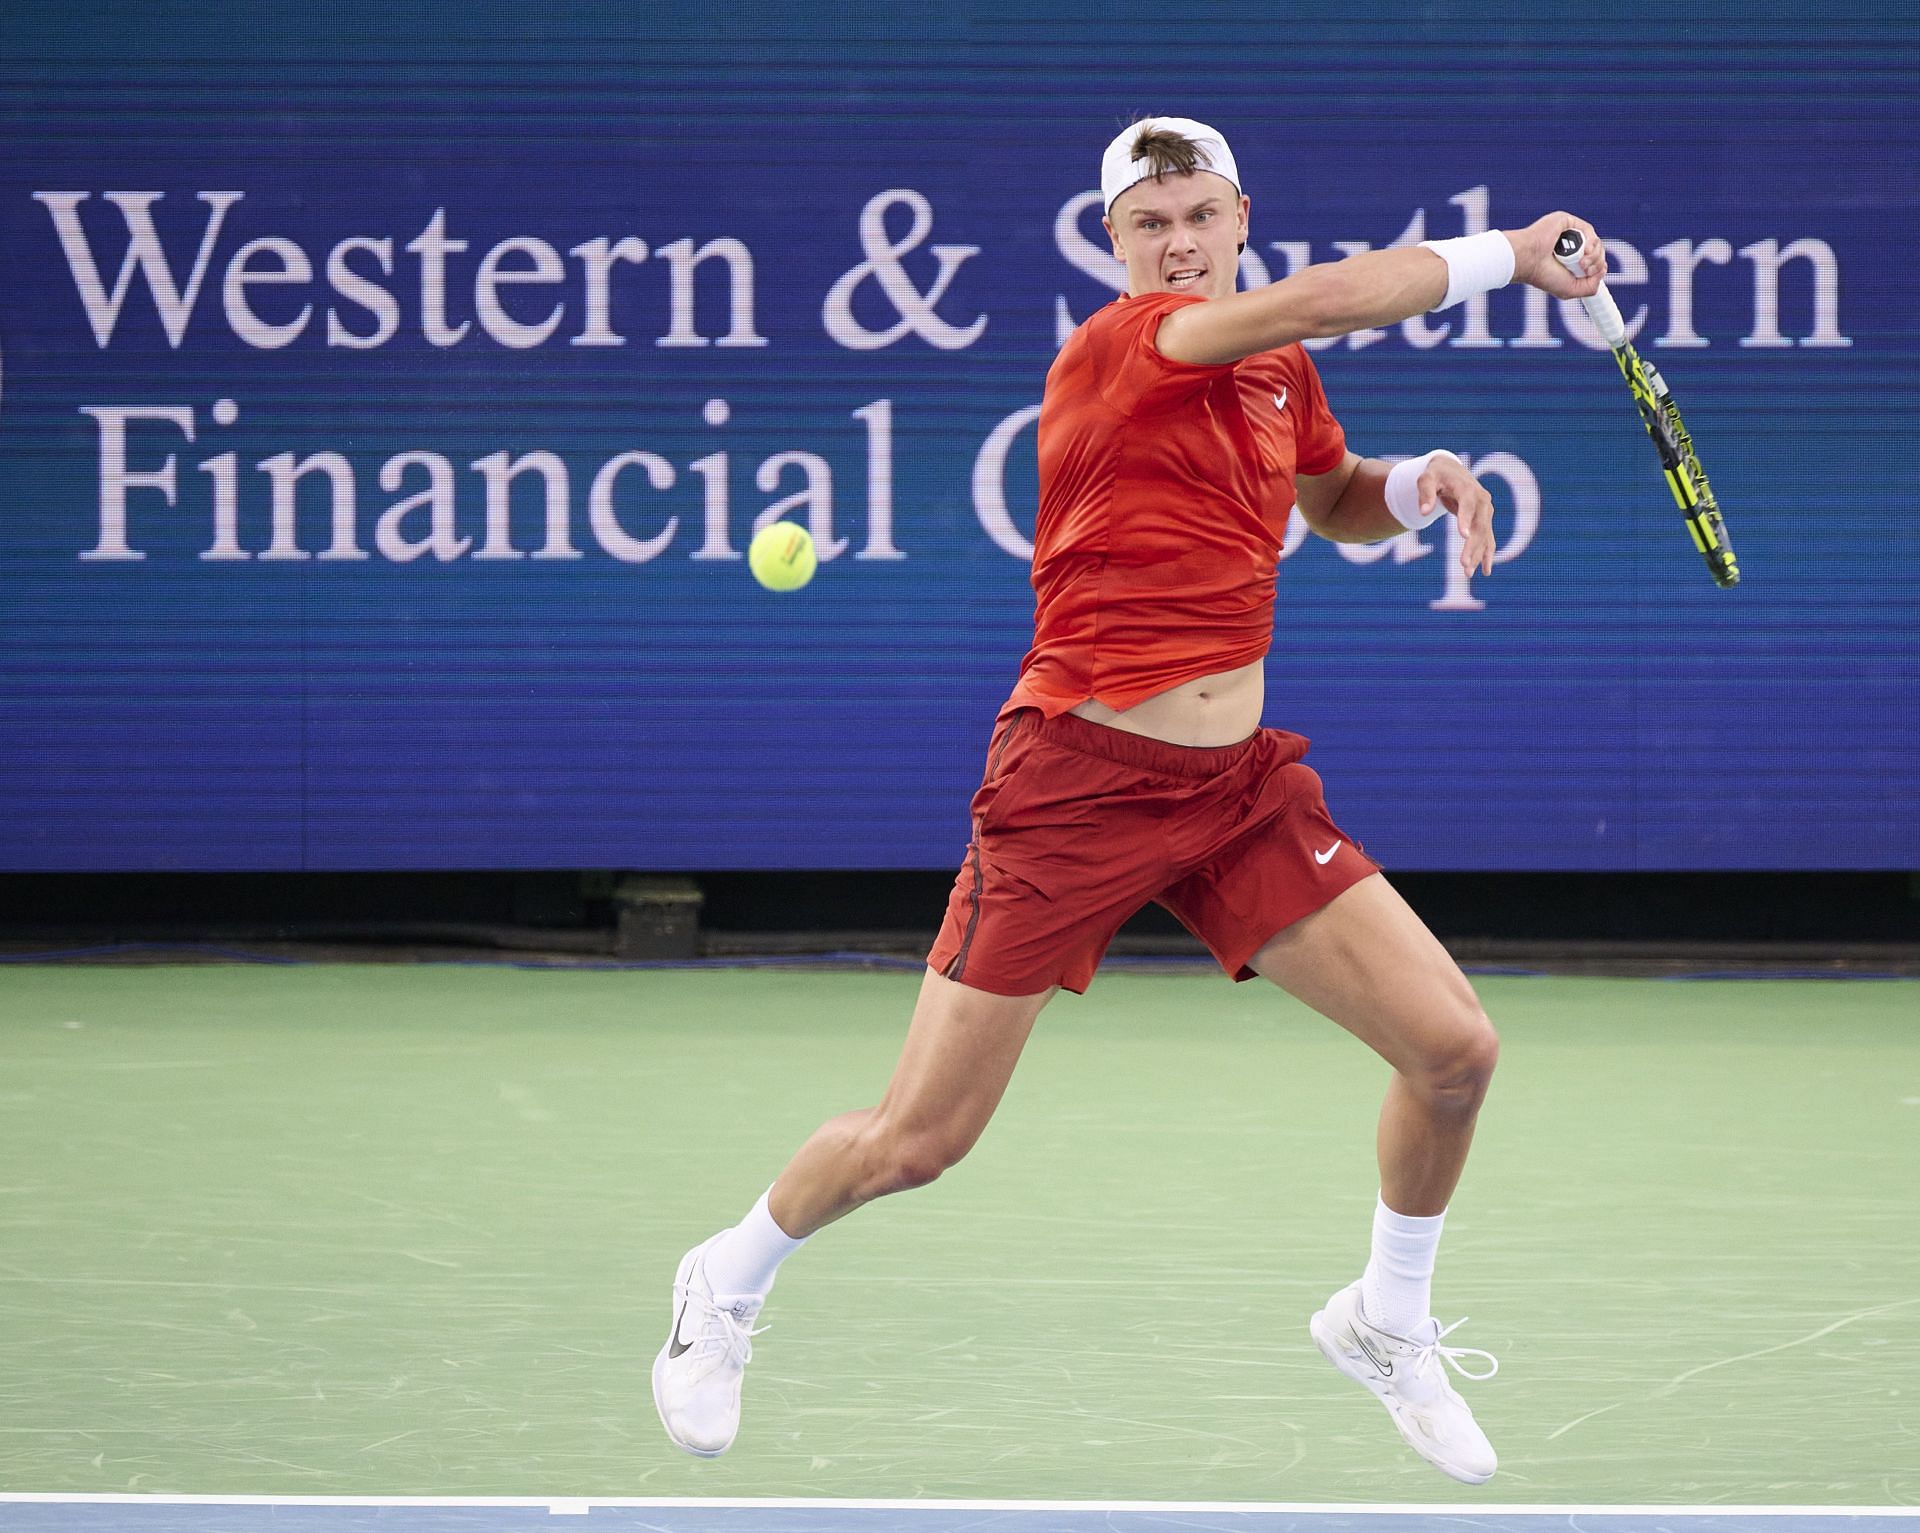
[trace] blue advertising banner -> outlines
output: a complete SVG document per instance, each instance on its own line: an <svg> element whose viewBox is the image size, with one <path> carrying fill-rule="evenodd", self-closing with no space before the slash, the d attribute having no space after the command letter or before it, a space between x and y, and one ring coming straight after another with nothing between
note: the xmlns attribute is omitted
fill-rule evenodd
<svg viewBox="0 0 1920 1533"><path fill-rule="evenodd" d="M1336 816L1391 869L1920 868L1920 347L1907 255L1920 244L1920 21L1865 9L1427 7L1220 5L1177 17L1147 6L875 8L578 3L548 15L505 4L15 4L0 19L0 867L9 869L914 868L957 864L987 736L1030 637L1035 413L1053 351L1123 280L1100 231L1097 156L1117 127L1146 110L1206 118L1232 141L1253 207L1245 285L1361 250L1520 224L1564 206L1603 231L1629 326L1681 398L1740 555L1743 584L1719 591L1691 546L1610 356L1578 308L1521 288L1314 348L1330 400L1356 450L1379 457L1454 448L1494 493L1500 546L1492 577L1464 576L1447 524L1371 547L1332 546L1294 524L1283 549L1266 721L1308 734ZM823 563L804 591L768 593L745 570L752 531L781 516L810 526Z"/></svg>

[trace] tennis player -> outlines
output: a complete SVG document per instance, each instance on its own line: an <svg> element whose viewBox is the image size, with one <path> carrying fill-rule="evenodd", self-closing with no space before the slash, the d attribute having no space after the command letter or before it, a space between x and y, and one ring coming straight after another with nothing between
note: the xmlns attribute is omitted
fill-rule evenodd
<svg viewBox="0 0 1920 1533"><path fill-rule="evenodd" d="M1168 907L1237 981L1263 976L1350 1031L1394 1068L1377 1132L1380 1185L1366 1269L1310 1319L1310 1336L1336 1368L1380 1397L1413 1450L1456 1480L1482 1483L1497 1457L1446 1372L1484 1379L1498 1367L1487 1352L1447 1345L1429 1303L1438 1238L1497 1056L1497 1037L1461 970L1328 810L1301 736L1260 726L1279 548L1291 508L1331 541L1374 542L1454 516L1467 569L1492 570L1491 498L1460 461L1442 449L1391 466L1350 452L1302 340L1392 324L1518 280L1565 299L1594 293L1604 273L1604 246L1587 222L1558 211L1525 228L1363 254L1242 293L1235 286L1251 208L1229 146L1215 129L1185 118L1146 118L1116 136L1101 161L1105 225L1129 288L1071 335L1048 373L1038 431L1040 496L1031 579L1037 594L1035 641L991 737L967 855L954 885L897 1068L879 1105L825 1122L742 1221L689 1251L674 1277L671 1332L652 1369L654 1396L670 1439L691 1454L717 1456L735 1440L753 1327L781 1262L817 1231L874 1198L929 1183L967 1154L992 1116L1037 1015L1059 988L1084 992L1113 933L1149 899ZM1582 276L1554 260L1554 237L1571 226L1587 238Z"/></svg>

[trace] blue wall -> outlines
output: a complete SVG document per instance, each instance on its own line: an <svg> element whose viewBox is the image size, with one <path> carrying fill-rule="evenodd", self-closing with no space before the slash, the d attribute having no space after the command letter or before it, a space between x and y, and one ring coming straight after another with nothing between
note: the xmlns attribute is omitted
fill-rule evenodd
<svg viewBox="0 0 1920 1533"><path fill-rule="evenodd" d="M1358 451L1391 456L1447 444L1482 468L1499 504L1504 560L1491 578L1451 583L1444 529L1376 551L1306 541L1284 559L1266 718L1309 735L1337 817L1391 868L1891 868L1920 866L1920 375L1910 257L1920 235L1920 24L1827 6L1763 18L1726 6L1675 21L1671 8L1393 7L1214 6L1171 27L1163 7L961 4L905 22L866 7L574 4L550 21L506 4L115 7L13 3L0 38L0 866L17 869L946 867L959 859L985 738L1031 632L1032 408L1060 332L1110 295L1092 191L1106 138L1143 109L1204 116L1234 143L1254 206L1248 281L1369 246L1576 209L1616 241L1614 291L1683 403L1740 552L1744 584L1718 591L1686 538L1612 363L1557 306L1521 293L1317 353L1330 398ZM828 562L801 594L760 591L740 558L757 516L809 488ZM275 499L274 474L322 453L353 496L341 527L325 466ZM491 508L484 468L539 453ZM114 299L143 220L153 258ZM172 463L174 493L138 482Z"/></svg>

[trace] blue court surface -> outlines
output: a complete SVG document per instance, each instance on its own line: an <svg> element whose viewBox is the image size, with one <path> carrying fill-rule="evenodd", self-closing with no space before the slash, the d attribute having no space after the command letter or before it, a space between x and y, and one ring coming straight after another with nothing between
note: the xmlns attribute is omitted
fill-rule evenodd
<svg viewBox="0 0 1920 1533"><path fill-rule="evenodd" d="M1920 1507L1661 1507L1434 1505L1327 1506L1190 1502L706 1500L685 1499L539 1500L189 1497L0 1495L0 1529L7 1533L407 1533L875 1533L1298 1533L1751 1533L1917 1533Z"/></svg>

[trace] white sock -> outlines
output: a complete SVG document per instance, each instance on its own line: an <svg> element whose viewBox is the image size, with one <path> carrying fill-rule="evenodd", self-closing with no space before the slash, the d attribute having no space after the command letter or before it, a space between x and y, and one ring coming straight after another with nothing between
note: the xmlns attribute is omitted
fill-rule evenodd
<svg viewBox="0 0 1920 1533"><path fill-rule="evenodd" d="M773 1285L779 1264L801 1247L805 1240L787 1236L770 1214L767 1194L763 1194L745 1218L736 1226L722 1234L706 1251L702 1263L711 1289L716 1296L765 1295Z"/></svg>
<svg viewBox="0 0 1920 1533"><path fill-rule="evenodd" d="M1408 1336L1431 1315L1431 1282L1445 1214L1425 1217L1398 1214L1378 1198L1372 1228L1371 1258L1362 1277L1362 1310L1368 1321L1397 1336Z"/></svg>

